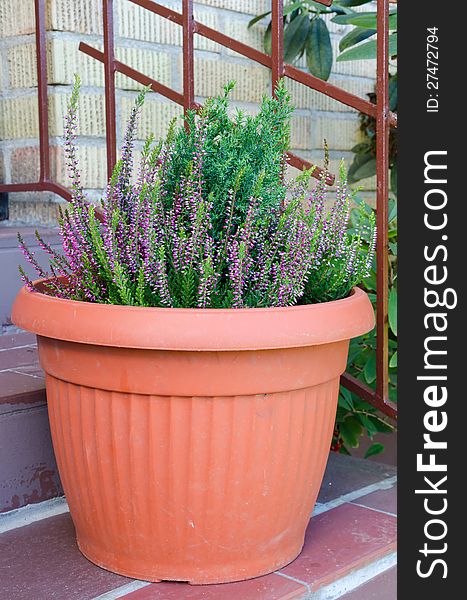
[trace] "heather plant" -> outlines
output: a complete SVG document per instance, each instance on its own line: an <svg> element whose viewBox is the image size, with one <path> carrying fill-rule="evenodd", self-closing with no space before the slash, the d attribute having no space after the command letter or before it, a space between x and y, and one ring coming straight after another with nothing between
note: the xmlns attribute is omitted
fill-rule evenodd
<svg viewBox="0 0 467 600"><path fill-rule="evenodd" d="M343 166L335 200L330 211L326 210L326 169L316 187L310 192L310 172L289 185L285 180L286 156L289 145L290 98L283 84L279 83L274 98L264 98L258 114L251 116L238 111L230 117L228 99L231 86L227 86L224 95L207 101L198 111L189 112L183 124L172 123L166 139L156 144L151 137L145 142L136 170L133 165L134 145L139 116L147 90L139 94L128 121L121 154L102 200L99 215L85 196L81 183L77 157L76 140L79 81L77 77L66 116L64 149L71 181L72 199L69 207L60 213L59 224L64 254L58 253L38 236L39 244L49 254L50 270L44 271L19 236L20 245L27 259L46 280L41 286L45 292L62 298L101 303L160 307L239 308L285 306L301 303L326 301L344 297L369 272L375 244L363 245L363 225L359 224L351 236L347 232L351 199ZM365 235L374 241L375 229L373 222L366 226ZM23 280L32 291L36 288L21 268Z"/></svg>

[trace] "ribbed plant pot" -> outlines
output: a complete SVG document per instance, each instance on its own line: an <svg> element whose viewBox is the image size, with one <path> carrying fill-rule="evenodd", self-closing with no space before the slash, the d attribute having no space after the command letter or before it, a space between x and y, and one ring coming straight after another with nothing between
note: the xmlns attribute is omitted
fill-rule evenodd
<svg viewBox="0 0 467 600"><path fill-rule="evenodd" d="M269 573L291 562L302 550L304 535L322 480L333 431L340 376L346 365L349 339L369 331L375 324L371 304L365 293L356 288L347 299L322 304L285 308L226 310L170 309L114 306L62 300L23 288L14 302L13 323L37 334L41 365L45 371L48 403L53 443L80 550L93 563L120 574L149 581L175 580L201 584L242 580Z"/></svg>

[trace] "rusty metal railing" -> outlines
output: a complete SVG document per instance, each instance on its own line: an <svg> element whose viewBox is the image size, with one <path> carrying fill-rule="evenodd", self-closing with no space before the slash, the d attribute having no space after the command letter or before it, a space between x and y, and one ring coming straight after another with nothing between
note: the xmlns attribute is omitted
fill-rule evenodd
<svg viewBox="0 0 467 600"><path fill-rule="evenodd" d="M272 0L272 53L268 55L194 20L193 11L193 0L182 0L182 14L151 0L127 0L183 27L183 92L179 93L115 58L113 22L113 0L103 0L104 47L103 52L83 42L78 46L82 52L103 63L105 78L105 96L107 167L109 178L117 157L116 136L115 74L119 72L146 86L188 110L197 107L194 90L194 34L199 35L228 48L253 61L271 69L273 88L276 82L284 76L376 119L377 145L376 151L377 167L377 191L376 204L378 233L377 246L377 347L376 390L346 372L342 377L342 384L390 417L397 417L397 408L388 398L388 207L389 130L391 126L397 126L397 116L389 111L388 81L389 59L389 0L377 0L377 105L284 62L283 39L283 0ZM47 99L45 0L35 0L39 117L40 181L33 183L0 185L0 191L53 191L68 200L71 194L62 185L50 181ZM310 168L313 164L289 152L289 163L296 168ZM333 0L316 0L326 6L330 6ZM322 170L316 168L313 175L319 179ZM335 181L330 175L327 182L331 184Z"/></svg>

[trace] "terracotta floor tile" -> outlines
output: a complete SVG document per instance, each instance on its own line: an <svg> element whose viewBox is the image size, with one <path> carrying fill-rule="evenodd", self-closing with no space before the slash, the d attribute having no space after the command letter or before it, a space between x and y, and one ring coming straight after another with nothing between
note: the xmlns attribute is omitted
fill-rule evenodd
<svg viewBox="0 0 467 600"><path fill-rule="evenodd" d="M307 583L315 590L344 576L354 569L362 567L395 549L397 518L350 504L345 504L321 514L311 520L306 535L304 548L300 556L293 562L280 571Z"/></svg>
<svg viewBox="0 0 467 600"><path fill-rule="evenodd" d="M397 568L393 567L380 575L372 579L368 582L341 597L340 600L397 600Z"/></svg>
<svg viewBox="0 0 467 600"><path fill-rule="evenodd" d="M340 496L377 482L396 474L396 469L388 465L368 461L338 454L331 452L329 458L328 463L318 499L319 502L324 503L337 498Z"/></svg>
<svg viewBox="0 0 467 600"><path fill-rule="evenodd" d="M246 581L226 584L201 586L192 586L188 584L163 582L151 585L124 596L125 600L289 600L302 598L306 594L307 588L301 584L275 574L265 576Z"/></svg>
<svg viewBox="0 0 467 600"><path fill-rule="evenodd" d="M94 565L82 556L76 545L74 530L69 513L53 517L0 535L0 598L7 600L88 600L127 583L129 579L113 574Z"/></svg>
<svg viewBox="0 0 467 600"><path fill-rule="evenodd" d="M386 490L379 490L361 498L356 499L353 503L384 511L393 514L397 514L397 487L395 486Z"/></svg>

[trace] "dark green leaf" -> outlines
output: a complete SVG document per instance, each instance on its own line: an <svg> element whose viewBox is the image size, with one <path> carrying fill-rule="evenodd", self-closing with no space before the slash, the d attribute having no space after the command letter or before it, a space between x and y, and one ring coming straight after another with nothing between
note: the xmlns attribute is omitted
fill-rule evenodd
<svg viewBox="0 0 467 600"><path fill-rule="evenodd" d="M350 183L354 183L366 178L376 175L376 158L371 154L363 155L362 160L357 164L354 162L349 170L348 177Z"/></svg>
<svg viewBox="0 0 467 600"><path fill-rule="evenodd" d="M354 404L353 406L352 396L351 392L342 386L341 386L340 390L339 401L339 405L343 408L348 409L346 410L353 411L354 409Z"/></svg>
<svg viewBox="0 0 467 600"><path fill-rule="evenodd" d="M376 352L371 352L367 361L364 368L364 374L366 382L370 384L374 382L376 378Z"/></svg>
<svg viewBox="0 0 467 600"><path fill-rule="evenodd" d="M397 164L394 164L391 169L390 178L391 187L391 191L397 194Z"/></svg>
<svg viewBox="0 0 467 600"><path fill-rule="evenodd" d="M364 282L365 286L368 290L372 290L375 291L376 289L376 274L374 270L373 270L368 277L364 279Z"/></svg>
<svg viewBox="0 0 467 600"><path fill-rule="evenodd" d="M267 28L265 32L264 39L264 48L266 53L270 55L272 51L272 24L270 23Z"/></svg>
<svg viewBox="0 0 467 600"><path fill-rule="evenodd" d="M341 424L339 428L341 436L343 440L346 445L354 448L358 447L359 443L359 437L361 436L363 429L361 424L358 419L354 416L347 417Z"/></svg>
<svg viewBox="0 0 467 600"><path fill-rule="evenodd" d="M358 27L355 27L344 36L339 43L339 47L340 53L347 49L367 39L373 35L377 33L376 30Z"/></svg>
<svg viewBox="0 0 467 600"><path fill-rule="evenodd" d="M394 431L394 427L391 426L380 419L375 417L376 418L372 418L374 424L379 433L391 433Z"/></svg>
<svg viewBox="0 0 467 600"><path fill-rule="evenodd" d="M297 10L298 9L303 7L303 2L304 1L301 0L294 2L293 3L286 6L284 6L283 12L284 16L286 16L291 13Z"/></svg>
<svg viewBox="0 0 467 600"><path fill-rule="evenodd" d="M389 293L388 304L388 312L389 326L393 333L397 336L397 290L394 288L392 288Z"/></svg>
<svg viewBox="0 0 467 600"><path fill-rule="evenodd" d="M351 150L354 153L368 153L371 149L371 145L365 141L354 146Z"/></svg>
<svg viewBox="0 0 467 600"><path fill-rule="evenodd" d="M337 24L352 25L363 28L377 30L377 16L375 12L362 12L360 13L354 13L343 15L338 15L332 18L332 21ZM397 30L397 13L393 12L390 16L389 21L389 30Z"/></svg>
<svg viewBox="0 0 467 600"><path fill-rule="evenodd" d="M251 19L248 24L248 28L250 28L256 24L258 22L267 16L272 12L270 11L267 12L262 14L261 14Z"/></svg>
<svg viewBox="0 0 467 600"><path fill-rule="evenodd" d="M376 38L367 42L358 45L347 50L337 57L337 61L341 62L354 60L375 59L377 51L377 45ZM389 36L389 56L397 56L397 34L393 34Z"/></svg>
<svg viewBox="0 0 467 600"><path fill-rule="evenodd" d="M346 7L359 6L364 4L369 3L370 0L335 0L335 4L336 3L341 6Z"/></svg>
<svg viewBox="0 0 467 600"><path fill-rule="evenodd" d="M322 18L314 18L309 29L306 45L306 53L307 65L310 73L327 82L331 72L333 60L333 51L329 32L326 24Z"/></svg>
<svg viewBox="0 0 467 600"><path fill-rule="evenodd" d="M300 15L292 21L290 23L285 29L284 34L284 60L289 63L293 62L303 51L304 47L310 27L310 20L308 14L305 13Z"/></svg>
<svg viewBox="0 0 467 600"><path fill-rule="evenodd" d="M396 111L398 102L398 83L397 74L390 77L388 87L389 85L389 106L391 111Z"/></svg>
<svg viewBox="0 0 467 600"><path fill-rule="evenodd" d="M370 418L366 415L359 413L355 416L357 416L365 429L367 433L370 437L374 436L378 432L371 418Z"/></svg>
<svg viewBox="0 0 467 600"><path fill-rule="evenodd" d="M397 203L394 199L390 199L389 202L389 208L388 223L391 223L397 216Z"/></svg>
<svg viewBox="0 0 467 600"><path fill-rule="evenodd" d="M367 450L365 454L364 458L368 458L372 456L378 455L384 451L384 445L380 443L373 443Z"/></svg>

